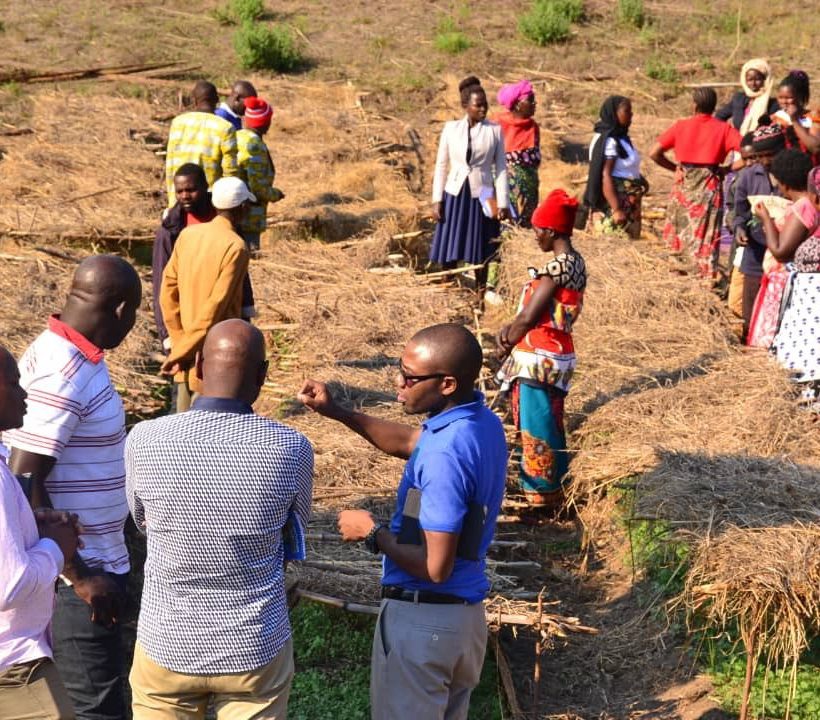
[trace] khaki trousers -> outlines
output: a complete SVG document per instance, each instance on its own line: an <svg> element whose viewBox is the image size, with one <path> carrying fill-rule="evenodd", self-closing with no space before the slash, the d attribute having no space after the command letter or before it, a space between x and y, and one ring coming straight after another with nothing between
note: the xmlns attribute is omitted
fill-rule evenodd
<svg viewBox="0 0 820 720"><path fill-rule="evenodd" d="M417 719L422 720L467 720L471 692L478 685L484 660L487 638L486 618L483 603L468 605L416 603L396 600L383 600L375 632L372 655L370 696L373 720Z"/></svg>
<svg viewBox="0 0 820 720"><path fill-rule="evenodd" d="M189 410L194 400L198 397L199 393L192 392L186 380L180 383L174 382L172 397L172 409L173 413L181 413Z"/></svg>
<svg viewBox="0 0 820 720"><path fill-rule="evenodd" d="M42 658L34 661L17 664L0 671L0 720L74 720L75 716L74 710L61 680L55 664L49 658Z"/></svg>
<svg viewBox="0 0 820 720"><path fill-rule="evenodd" d="M743 292L745 276L738 268L732 268L728 293L727 304L730 310L738 317L743 317Z"/></svg>
<svg viewBox="0 0 820 720"><path fill-rule="evenodd" d="M245 673L218 675L189 675L168 670L153 662L137 642L130 678L132 693L133 720L174 720L203 719L209 699L213 699L218 720L286 720L287 707L294 671L292 641L288 641L278 655L267 665Z"/></svg>

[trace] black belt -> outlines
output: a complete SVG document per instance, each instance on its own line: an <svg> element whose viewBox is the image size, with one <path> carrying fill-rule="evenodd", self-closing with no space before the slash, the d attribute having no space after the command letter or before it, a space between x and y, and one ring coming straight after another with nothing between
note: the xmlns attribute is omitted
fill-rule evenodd
<svg viewBox="0 0 820 720"><path fill-rule="evenodd" d="M382 586L381 595L382 599L390 599L408 602L436 604L459 604L466 605L470 603L458 596L428 591L411 591L398 586Z"/></svg>

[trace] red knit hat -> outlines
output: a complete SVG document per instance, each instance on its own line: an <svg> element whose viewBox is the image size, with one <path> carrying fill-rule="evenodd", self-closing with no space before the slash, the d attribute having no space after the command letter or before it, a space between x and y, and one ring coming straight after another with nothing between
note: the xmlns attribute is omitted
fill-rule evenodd
<svg viewBox="0 0 820 720"><path fill-rule="evenodd" d="M534 212L531 219L532 226L536 228L550 229L562 235L571 235L579 202L575 198L571 197L562 189L556 189L551 192L541 203Z"/></svg>
<svg viewBox="0 0 820 720"><path fill-rule="evenodd" d="M270 104L261 98L257 97L249 97L244 99L245 112L244 117L246 126L252 128L260 128L269 124L273 114L273 110Z"/></svg>

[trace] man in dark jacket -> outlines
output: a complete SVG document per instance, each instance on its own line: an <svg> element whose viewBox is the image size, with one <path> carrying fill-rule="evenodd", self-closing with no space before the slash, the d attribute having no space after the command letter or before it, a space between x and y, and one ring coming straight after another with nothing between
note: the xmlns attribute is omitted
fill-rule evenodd
<svg viewBox="0 0 820 720"><path fill-rule="evenodd" d="M163 319L159 298L163 272L170 258L177 239L182 230L187 226L209 222L216 216L216 210L212 204L205 173L199 165L192 163L185 163L174 173L174 185L177 201L175 205L165 211L160 225L155 234L152 265L153 304L158 334L164 350L168 350L169 345L167 328ZM243 287L243 297L242 318L251 319L255 314L253 293L249 276L246 277Z"/></svg>

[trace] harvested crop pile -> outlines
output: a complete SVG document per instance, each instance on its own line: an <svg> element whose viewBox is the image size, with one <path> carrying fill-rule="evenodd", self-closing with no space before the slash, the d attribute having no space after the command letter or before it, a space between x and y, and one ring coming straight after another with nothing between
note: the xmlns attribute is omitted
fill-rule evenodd
<svg viewBox="0 0 820 720"><path fill-rule="evenodd" d="M820 527L795 524L757 529L730 528L714 541L703 542L698 548L688 575L683 598L689 610L710 628L726 629L736 622L748 655L746 701L754 667L764 652L770 662L792 667L792 696L795 688L797 662L812 636L820 630Z"/></svg>
<svg viewBox="0 0 820 720"><path fill-rule="evenodd" d="M657 466L637 480L634 513L636 519L673 521L676 528L685 528L706 537L721 532L730 525L746 528L760 528L775 527L796 522L818 523L820 519L820 468L796 465L782 458L761 458L743 454L713 456L708 454L659 451Z"/></svg>
<svg viewBox="0 0 820 720"><path fill-rule="evenodd" d="M797 409L794 394L784 374L765 356L731 352L709 366L668 380L666 386L616 397L595 411L575 433L572 444L577 453L573 469L576 495L588 495L624 478L657 468L659 460L656 450L769 458L787 456L795 462L816 462L820 457L820 443L811 429L811 418Z"/></svg>

